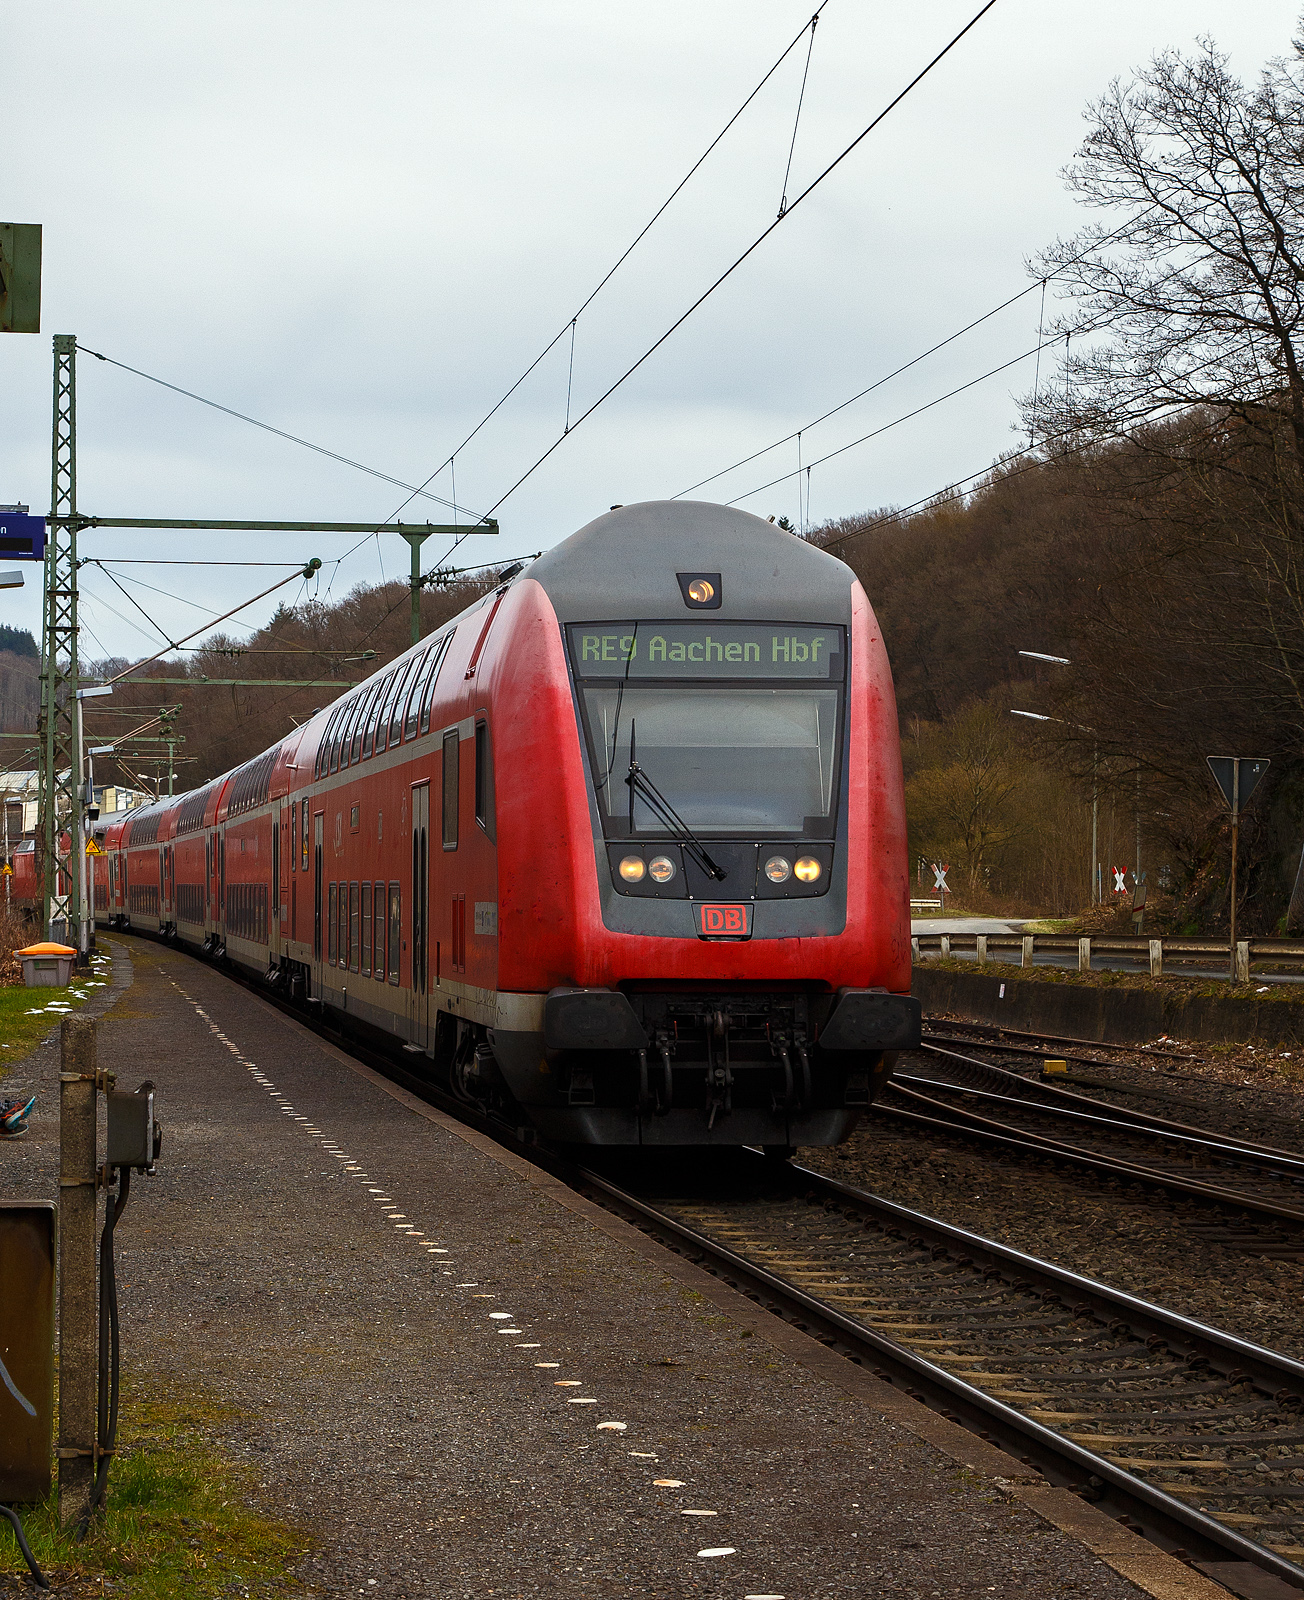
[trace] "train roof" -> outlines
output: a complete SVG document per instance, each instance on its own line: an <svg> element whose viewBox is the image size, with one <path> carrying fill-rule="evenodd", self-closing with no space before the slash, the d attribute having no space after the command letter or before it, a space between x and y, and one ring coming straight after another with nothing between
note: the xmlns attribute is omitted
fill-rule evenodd
<svg viewBox="0 0 1304 1600"><path fill-rule="evenodd" d="M631 617L682 617L685 607L678 576L707 571L720 574L720 605L711 613L721 618L825 622L847 620L854 574L843 562L759 516L712 502L662 500L617 507L586 525L532 562L526 574L544 587L561 621L620 620Z"/></svg>

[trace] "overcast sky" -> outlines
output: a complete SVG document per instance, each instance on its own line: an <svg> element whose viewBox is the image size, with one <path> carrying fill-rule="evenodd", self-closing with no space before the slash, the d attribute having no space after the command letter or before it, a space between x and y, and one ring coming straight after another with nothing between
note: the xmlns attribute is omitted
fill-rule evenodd
<svg viewBox="0 0 1304 1600"><path fill-rule="evenodd" d="M809 16L812 0L662 0L656 5L372 0L62 3L7 8L0 68L5 120L0 219L45 224L43 333L0 336L0 501L48 508L51 334L72 332L87 346L414 484L434 470L583 301ZM1025 256L1082 221L1059 176L1081 137L1084 104L1157 50L1212 34L1245 77L1288 48L1300 0L999 1L963 42L653 358L500 507L501 536L466 540L457 559L479 562L544 549L614 503L672 496L814 418L1023 287ZM403 492L82 355L79 362L79 510L111 515L384 521ZM578 416L777 214L805 53L804 41L577 326L570 416ZM974 13L979 0L934 0L908 7L828 0L817 30L788 194L798 193ZM1014 396L1032 384L1027 362L811 472L811 520L917 499L1017 444ZM99 534L82 536L85 556L325 561L320 593L406 571L408 547L392 534L368 541L336 569L351 540L329 535ZM806 462L908 412L1035 344L1036 294L802 438ZM457 459L457 500L476 514L494 504L565 425L570 335ZM174 640L275 580L268 570L134 565L115 574ZM101 570L83 568L83 655L146 653L161 641ZM791 443L697 493L732 500L797 467ZM0 619L40 632L39 582L32 568L25 591L0 593ZM762 514L799 515L793 478L739 502ZM449 521L445 505L418 499L404 517ZM230 626L265 620L271 599ZM453 497L448 471L431 488ZM426 566L449 547L432 539Z"/></svg>

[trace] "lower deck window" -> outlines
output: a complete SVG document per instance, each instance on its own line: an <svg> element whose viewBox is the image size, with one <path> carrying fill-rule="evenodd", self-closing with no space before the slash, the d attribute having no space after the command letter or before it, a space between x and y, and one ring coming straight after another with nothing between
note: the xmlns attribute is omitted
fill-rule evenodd
<svg viewBox="0 0 1304 1600"><path fill-rule="evenodd" d="M401 902L401 888L398 882L390 882L389 887L388 947L388 978L390 983L398 984L400 980L400 962L402 921Z"/></svg>
<svg viewBox="0 0 1304 1600"><path fill-rule="evenodd" d="M373 931L373 885L369 882L361 885L361 973L370 976L372 969Z"/></svg>
<svg viewBox="0 0 1304 1600"><path fill-rule="evenodd" d="M329 887L328 942L328 959L331 964L336 964L338 956L337 927L337 905L338 885L332 882Z"/></svg>

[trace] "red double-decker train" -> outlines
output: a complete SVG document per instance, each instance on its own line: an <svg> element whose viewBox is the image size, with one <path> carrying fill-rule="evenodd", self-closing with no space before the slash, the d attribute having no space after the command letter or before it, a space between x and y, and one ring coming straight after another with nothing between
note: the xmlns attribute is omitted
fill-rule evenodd
<svg viewBox="0 0 1304 1600"><path fill-rule="evenodd" d="M157 934L242 968L376 1041L389 1040L448 1091L559 1141L602 1145L825 1144L844 1138L889 1072L894 1053L918 1041L919 1008L911 999L906 840L896 709L884 646L865 592L844 563L758 518L711 503L656 502L617 508L581 529L263 754L196 790L103 822L94 875L97 921Z"/></svg>

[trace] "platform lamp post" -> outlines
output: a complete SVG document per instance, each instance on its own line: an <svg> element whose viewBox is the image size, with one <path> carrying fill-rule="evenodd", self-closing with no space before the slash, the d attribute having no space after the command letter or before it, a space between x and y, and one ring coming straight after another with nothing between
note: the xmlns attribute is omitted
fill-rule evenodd
<svg viewBox="0 0 1304 1600"><path fill-rule="evenodd" d="M1101 787L1096 776L1096 763L1099 748L1094 745L1091 749L1091 904L1098 907L1101 900L1101 868L1099 864L1099 838L1101 834ZM1050 656L1039 650L1022 650L1018 653L1032 661L1049 661L1056 667L1072 667L1069 656ZM1015 710L1012 717L1032 717L1037 722L1059 722L1059 717L1038 717L1037 713L1029 710ZM1141 870L1141 857L1138 852L1138 870Z"/></svg>
<svg viewBox="0 0 1304 1600"><path fill-rule="evenodd" d="M84 760L83 700L113 694L112 685L80 688L75 691L76 711L75 740L77 783L77 801L70 819L71 846L77 857L79 913L77 949L84 958L91 948L91 931L94 921L89 906L86 866L86 827L87 813L94 805L92 782L87 782L83 791L81 782Z"/></svg>

